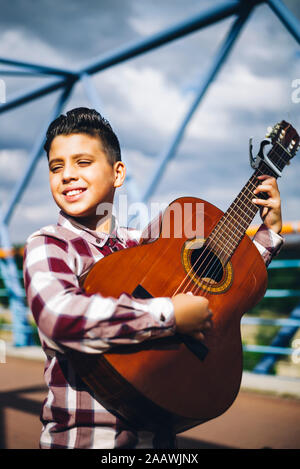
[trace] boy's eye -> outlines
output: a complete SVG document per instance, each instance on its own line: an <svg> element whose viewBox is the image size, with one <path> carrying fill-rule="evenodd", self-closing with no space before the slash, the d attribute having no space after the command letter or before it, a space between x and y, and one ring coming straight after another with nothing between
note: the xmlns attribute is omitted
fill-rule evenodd
<svg viewBox="0 0 300 469"><path fill-rule="evenodd" d="M56 172L60 170L63 166L62 164L57 164L49 167L50 171L55 173ZM79 160L78 159L77 164L81 166L85 166L88 165L92 163L90 160Z"/></svg>
<svg viewBox="0 0 300 469"><path fill-rule="evenodd" d="M51 167L50 166L50 171L52 172L56 172L63 166L59 165L56 165Z"/></svg>

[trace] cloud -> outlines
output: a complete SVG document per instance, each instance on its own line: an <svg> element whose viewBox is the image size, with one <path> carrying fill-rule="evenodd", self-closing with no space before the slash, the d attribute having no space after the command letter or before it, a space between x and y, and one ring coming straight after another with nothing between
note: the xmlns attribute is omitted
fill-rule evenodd
<svg viewBox="0 0 300 469"><path fill-rule="evenodd" d="M144 127L152 130L153 136L159 134L167 134L172 131L178 121L178 117L183 113L186 106L186 99L181 95L180 90L170 83L161 71L148 67L138 69L131 65L121 67L118 73L111 73L106 84L103 85L107 88L115 90L116 95L113 101L117 108L114 109L114 114L118 114L118 122L124 125L135 127L137 121L142 129ZM123 107L118 106L120 102L123 103Z"/></svg>
<svg viewBox="0 0 300 469"><path fill-rule="evenodd" d="M18 29L15 25L14 27L3 31L1 35L0 48L0 56L10 59L18 59L26 61L27 60L32 63L39 63L43 62L47 65L55 64L58 67L65 67L65 58L59 48L55 48L38 36L35 36L30 30L24 29ZM8 54L8 51L13 51L13 55Z"/></svg>
<svg viewBox="0 0 300 469"><path fill-rule="evenodd" d="M131 1L107 0L86 0L84 4L68 0L61 2L49 0L41 0L38 4L33 0L19 0L15 2L6 2L1 11L0 25L2 30L18 30L32 37L33 40L39 40L51 47L60 51L66 58L68 63L72 60L84 60L114 47L124 40L130 40L134 36L125 18L131 13ZM43 63L49 63L47 55L33 56L30 50L23 56L19 56L18 48L13 58L19 58L23 60L37 58ZM116 30L119 34L110 34Z"/></svg>
<svg viewBox="0 0 300 469"><path fill-rule="evenodd" d="M224 66L195 113L174 158L168 166L152 198L159 198L168 202L180 195L189 194L202 197L225 209L251 173L248 161L248 138L253 135L256 149L267 127L284 118L300 130L299 106L291 101L292 80L299 77L299 58L296 58L297 44L273 13L266 5L259 5L249 19ZM230 18L217 24L182 38L128 62L94 75L92 79L103 105L103 113L110 121L120 138L123 154L135 178L137 187L144 188L149 181L160 155L164 153L194 97L194 92L201 83L234 19ZM141 39L221 2L189 0L173 0L140 2L136 0L87 0L84 4L67 0L61 2L50 0L32 1L5 2L0 19L0 56L63 67L74 67L126 44ZM26 166L32 145L45 127L58 93L0 115L1 132L0 177L2 202L7 202L15 182ZM46 169L42 158L12 220L11 229L13 238L22 236L22 221L27 234L31 228L56 220L56 208L49 193ZM290 218L298 218L299 194L298 181L299 167L296 158L280 182L285 214ZM8 96L45 82L46 78L21 79L6 77ZM80 105L91 105L79 83L67 105L67 109ZM299 9L299 1L284 0L296 13Z"/></svg>
<svg viewBox="0 0 300 469"><path fill-rule="evenodd" d="M10 185L18 181L21 176L22 175L26 160L26 152L22 150L16 149L18 150L0 150L0 172L1 188L4 183L10 184Z"/></svg>

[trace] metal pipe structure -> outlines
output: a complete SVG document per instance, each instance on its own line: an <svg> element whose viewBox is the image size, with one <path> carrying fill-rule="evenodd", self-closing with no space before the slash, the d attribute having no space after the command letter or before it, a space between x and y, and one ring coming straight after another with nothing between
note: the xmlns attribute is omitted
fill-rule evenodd
<svg viewBox="0 0 300 469"><path fill-rule="evenodd" d="M39 87L36 87L31 90L29 90L25 93L18 94L8 101L0 106L0 114L6 111L10 110L44 96L52 92L56 91L60 89L68 86L68 79L56 79L49 84L45 84Z"/></svg>
<svg viewBox="0 0 300 469"><path fill-rule="evenodd" d="M53 77L51 81L17 94L4 103L0 104L0 114L13 109L61 89L62 93L51 115L47 126L60 113L76 83L81 81L88 98L96 109L103 109L96 89L91 79L92 75L168 44L173 41L184 37L232 16L236 17L234 22L225 40L218 51L206 76L200 85L192 103L178 127L165 152L161 155L148 185L141 195L132 173L128 171L126 186L132 201L146 201L150 197L167 167L169 161L174 157L177 148L184 135L186 128L203 97L225 61L249 15L254 7L265 2L272 9L295 39L299 42L300 30L299 21L294 17L280 0L224 0L223 2L202 12L133 44L126 45L111 52L95 58L82 66L69 70L63 68L46 66L23 61L0 58L0 64L4 65L2 72L6 75ZM13 195L4 213L0 218L1 244L6 248L10 248L8 225L12 217L15 208L29 183L41 154L46 130L45 125L32 150L27 168L14 190ZM10 256L8 261L1 259L1 270L4 277L5 285L12 298L20 298L20 285L17 280L17 276L7 273L9 269L12 273L15 268L13 267L14 259ZM15 339L15 345L24 345L29 339L24 331L23 339L21 329L25 331L20 317L24 312L20 313L19 305L11 303L12 314L16 322Z"/></svg>
<svg viewBox="0 0 300 469"><path fill-rule="evenodd" d="M63 91L49 119L43 129L40 136L37 140L32 150L31 156L29 159L29 163L24 173L22 178L16 186L11 200L8 205L4 214L2 222L5 224L9 223L15 208L28 184L34 172L34 170L42 152L43 148L43 144L45 139L46 131L49 125L57 116L61 111L69 96L71 92L73 84L69 84Z"/></svg>
<svg viewBox="0 0 300 469"><path fill-rule="evenodd" d="M266 348L265 351L266 353L255 367L253 371L259 374L266 374L272 371L272 369L278 358L277 348L287 348L289 345L291 340L299 328L299 325L288 324L282 327L276 336L272 341L270 345L271 349ZM292 312L290 316L289 315L290 320L300 320L300 302Z"/></svg>
<svg viewBox="0 0 300 469"><path fill-rule="evenodd" d="M28 324L28 312L24 302L24 295L19 277L15 260L13 256L8 256L4 259L0 260L0 267L5 286L9 293L9 304L12 315L13 323L13 344L16 346L23 346L32 345L32 331ZM1 247L11 251L12 247L9 238L8 227L7 227L16 205L28 184L32 176L37 163L42 151L43 141L44 143L46 129L51 121L60 113L71 91L72 85L63 91L51 115L48 123L37 142L34 146L30 160L22 179L17 186L13 195L12 199L2 217L1 211L0 213L0 233Z"/></svg>
<svg viewBox="0 0 300 469"><path fill-rule="evenodd" d="M239 12L243 2L236 0L225 2L218 6L208 10L179 23L173 27L153 35L146 39L130 45L96 59L75 71L71 72L73 79L78 80L82 74L93 74L125 61L131 59L181 37L217 22ZM18 95L0 107L0 113L38 98L57 90L66 85L66 80L55 80L51 83L34 89L22 94ZM41 66L37 66L33 64L27 64L27 68L34 70L41 70ZM252 4L261 3L262 0L250 0ZM54 69L46 67L45 72L47 73ZM59 75L63 74L65 77L65 72L58 69ZM10 61L12 65L17 65L18 61ZM26 66L25 62L18 62L24 67ZM4 64L9 59L2 59Z"/></svg>
<svg viewBox="0 0 300 469"><path fill-rule="evenodd" d="M21 283L18 274L18 272L14 256L10 255L4 259L0 259L0 270L8 293L9 307L12 314L12 318L13 344L16 346L32 345L32 330L28 323L27 310L24 300L24 295ZM7 227L3 222L0 226L0 233L1 245L7 249L12 250Z"/></svg>
<svg viewBox="0 0 300 469"><path fill-rule="evenodd" d="M300 23L281 0L267 0L267 3L270 7L287 29L290 33L296 40L300 45Z"/></svg>
<svg viewBox="0 0 300 469"><path fill-rule="evenodd" d="M93 63L85 65L83 69L80 70L76 73L81 73L83 70L87 73L95 73L120 63L138 56L163 45L201 29L240 12L244 8L244 4L253 6L261 2L261 0L246 0L240 1L230 1L224 2L218 6L210 8L206 11L192 17L171 27L166 30L153 35L141 41L119 49L111 54L108 54L93 61Z"/></svg>
<svg viewBox="0 0 300 469"><path fill-rule="evenodd" d="M225 40L219 49L211 66L201 84L191 105L179 126L165 153L161 156L156 168L151 178L151 180L143 194L142 201L146 202L155 190L164 173L166 166L171 159L174 158L177 149L182 139L187 126L198 107L202 99L216 76L231 50L236 40L250 13L251 9L247 7L235 21L228 34Z"/></svg>
<svg viewBox="0 0 300 469"><path fill-rule="evenodd" d="M1 58L0 56L0 63L11 66L24 68L30 70L48 75L61 75L66 77L70 77L74 74L69 70L64 70L60 68L45 66L17 60L12 60L5 58Z"/></svg>

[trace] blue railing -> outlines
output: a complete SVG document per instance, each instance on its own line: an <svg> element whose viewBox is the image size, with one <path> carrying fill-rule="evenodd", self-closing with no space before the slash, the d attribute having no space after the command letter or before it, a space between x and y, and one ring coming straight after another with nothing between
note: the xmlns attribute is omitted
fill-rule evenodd
<svg viewBox="0 0 300 469"><path fill-rule="evenodd" d="M262 358L252 371L256 373L265 374L269 373L280 356L285 355L285 356L293 354L295 350L288 346L292 338L300 327L300 302L292 311L289 318L273 318L253 317L247 316L242 318L241 325L248 325L275 326L281 326L281 328L273 340L270 345L252 345L244 344L242 349L246 352L254 352L263 354ZM265 298L279 298L300 297L300 290L296 289L270 289L266 291ZM295 259L291 260L273 260L268 269L295 268L300 268L300 260Z"/></svg>
<svg viewBox="0 0 300 469"><path fill-rule="evenodd" d="M243 350L247 352L254 352L263 354L264 356L257 366L253 369L254 372L266 374L271 368L279 357L283 355L292 355L294 349L287 346L290 341L300 326L300 303L292 312L289 318L269 318L249 316L242 316L241 325L278 326L282 328L275 337L270 345L259 345L255 344L251 345L243 344ZM279 298L300 297L300 290L286 289L268 289L265 294L264 298ZM300 268L300 260L295 259L291 260L273 260L268 269L295 268ZM0 324L0 329L7 331L13 331L13 324L5 324ZM19 326L24 333L29 333L32 329L31 325L21 324ZM0 297L7 297L12 294L3 287L0 291ZM22 278L22 271L17 271L17 274L20 279ZM25 296L24 288L22 290Z"/></svg>
<svg viewBox="0 0 300 469"><path fill-rule="evenodd" d="M133 44L126 45L94 59L80 67L76 66L71 69L59 68L22 61L13 60L0 57L0 64L16 68L11 70L5 69L0 71L5 74L34 76L38 74L53 77L51 81L27 91L22 91L13 96L0 106L0 114L16 108L40 98L58 91L60 93L30 152L27 166L23 170L21 178L14 187L12 196L3 212L0 204L0 245L4 248L10 250L11 244L8 226L18 204L30 182L41 156L47 127L62 111L73 91L77 83L81 83L88 98L96 109L100 106L98 93L92 80L92 76L97 73L158 48L228 18L233 17L232 23L211 64L195 90L194 97L166 148L158 158L158 162L148 180L143 192L139 191L132 174L128 174L128 195L133 202L138 201L146 202L154 191L168 164L175 155L179 144L183 138L186 128L208 89L217 77L248 19L255 8L262 4L269 6L294 39L300 44L300 23L281 0L225 0L211 7L164 30L152 35ZM23 298L24 293L13 256L0 260L0 272L2 273L6 289L1 289L0 296L9 296L9 303L13 317L15 346L27 345L31 338L23 333L25 325L26 308ZM269 290L265 293L267 298L296 296L300 296L300 290Z"/></svg>

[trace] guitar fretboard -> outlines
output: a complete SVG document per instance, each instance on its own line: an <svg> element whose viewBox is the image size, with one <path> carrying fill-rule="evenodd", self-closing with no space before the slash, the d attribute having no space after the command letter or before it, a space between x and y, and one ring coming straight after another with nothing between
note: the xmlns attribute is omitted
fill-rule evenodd
<svg viewBox="0 0 300 469"><path fill-rule="evenodd" d="M256 178L260 175L267 174L278 178L277 174L262 160L259 166L247 182L243 188L219 221L207 239L205 244L211 248L218 256L225 266L233 254L236 248L241 241L259 209L257 205L252 202L252 198L262 198L267 199L268 195L265 193L254 194L253 192L262 181ZM286 150L278 144L275 144L268 154L268 157L275 165L281 172L287 161L285 157Z"/></svg>

